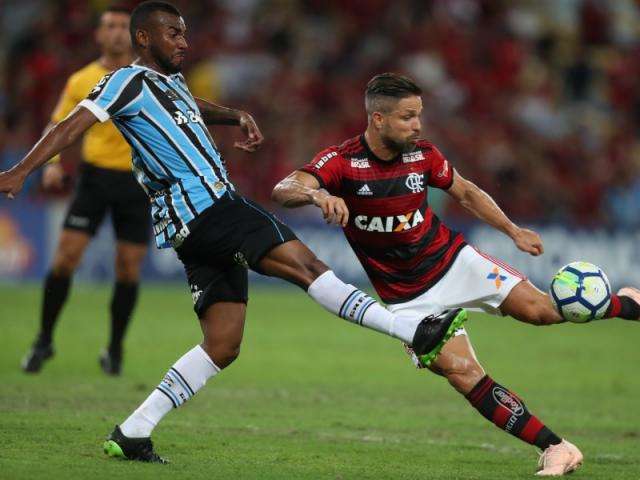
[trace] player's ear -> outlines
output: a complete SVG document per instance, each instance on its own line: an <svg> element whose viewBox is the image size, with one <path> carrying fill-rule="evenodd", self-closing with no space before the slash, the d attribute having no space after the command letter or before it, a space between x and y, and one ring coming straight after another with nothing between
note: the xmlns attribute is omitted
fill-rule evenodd
<svg viewBox="0 0 640 480"><path fill-rule="evenodd" d="M373 125L377 130L381 130L384 124L384 116L382 113L378 112L373 112L371 116Z"/></svg>
<svg viewBox="0 0 640 480"><path fill-rule="evenodd" d="M145 30L139 29L137 30L136 31L135 36L136 44L143 48L147 48L147 47L149 43L149 38L148 34Z"/></svg>

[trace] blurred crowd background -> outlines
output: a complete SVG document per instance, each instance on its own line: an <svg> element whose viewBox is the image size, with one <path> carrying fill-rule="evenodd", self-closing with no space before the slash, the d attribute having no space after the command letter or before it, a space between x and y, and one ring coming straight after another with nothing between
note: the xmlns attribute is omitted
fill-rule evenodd
<svg viewBox="0 0 640 480"><path fill-rule="evenodd" d="M362 94L367 80L377 72L394 71L413 76L424 89L424 137L437 144L461 173L481 185L517 220L532 223L553 221L585 227L614 225L631 230L640 226L640 141L640 0L311 0L194 0L173 2L184 12L191 49L185 74L194 94L253 112L267 139L263 149L252 157L231 148L234 128L220 127L214 132L237 185L248 196L268 204L271 187L287 173L308 161L318 150L363 132L366 125ZM0 0L0 167L4 169L16 162L32 145L45 125L68 75L98 56L91 36L99 11L111 2L64 0ZM36 178L30 182L26 193L37 199L45 197ZM450 217L459 218L463 213L450 202L440 206ZM434 196L434 202L447 202L444 196ZM67 164L73 170L73 153ZM137 1L116 3L134 6Z"/></svg>

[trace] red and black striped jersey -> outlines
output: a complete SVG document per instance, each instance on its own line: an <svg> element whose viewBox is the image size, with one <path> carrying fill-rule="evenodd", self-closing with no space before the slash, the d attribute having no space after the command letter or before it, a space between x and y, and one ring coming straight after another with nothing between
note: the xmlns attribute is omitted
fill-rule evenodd
<svg viewBox="0 0 640 480"><path fill-rule="evenodd" d="M317 154L311 162L299 170L312 174L327 191L343 198L350 212L348 225L344 229L345 235L382 300L386 303L400 303L415 298L426 291L445 275L459 252L466 244L463 235L446 227L431 210L428 201L428 186L447 190L452 185L454 172L449 163L438 149L429 142L420 140L413 151L399 155L391 161L383 161L375 156L366 143L363 134L336 146L330 147Z"/></svg>

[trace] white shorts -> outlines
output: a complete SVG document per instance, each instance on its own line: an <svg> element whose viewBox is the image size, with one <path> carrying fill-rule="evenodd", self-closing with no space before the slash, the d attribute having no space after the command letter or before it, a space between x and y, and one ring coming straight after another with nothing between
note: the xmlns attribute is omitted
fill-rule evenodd
<svg viewBox="0 0 640 480"><path fill-rule="evenodd" d="M388 310L395 314L424 317L428 315L436 315L447 309L462 307L470 311L478 311L502 315L499 308L512 289L520 282L526 280L525 276L512 267L478 250L468 244L460 252L449 270L436 284L423 294L407 302L387 305ZM466 334L465 329L459 329L455 335Z"/></svg>

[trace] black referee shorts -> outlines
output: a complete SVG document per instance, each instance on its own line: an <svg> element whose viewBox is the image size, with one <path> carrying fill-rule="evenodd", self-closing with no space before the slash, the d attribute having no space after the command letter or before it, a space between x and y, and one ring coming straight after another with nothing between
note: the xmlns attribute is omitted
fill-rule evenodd
<svg viewBox="0 0 640 480"><path fill-rule="evenodd" d="M260 272L258 265L262 258L274 247L297 238L290 228L278 220L273 214L266 211L261 206L234 193L226 195L189 224L190 233L176 251L184 266L194 303L194 309L199 318L202 318L207 308L214 303L223 301L247 303L248 299L248 287L247 268Z"/></svg>
<svg viewBox="0 0 640 480"><path fill-rule="evenodd" d="M84 163L81 168L74 196L67 213L63 227L84 232L91 236L95 235L97 229L102 222L107 211L110 211L116 238L119 240L148 245L151 233L151 226L150 203L148 197L139 185L130 171L122 171L100 168Z"/></svg>

